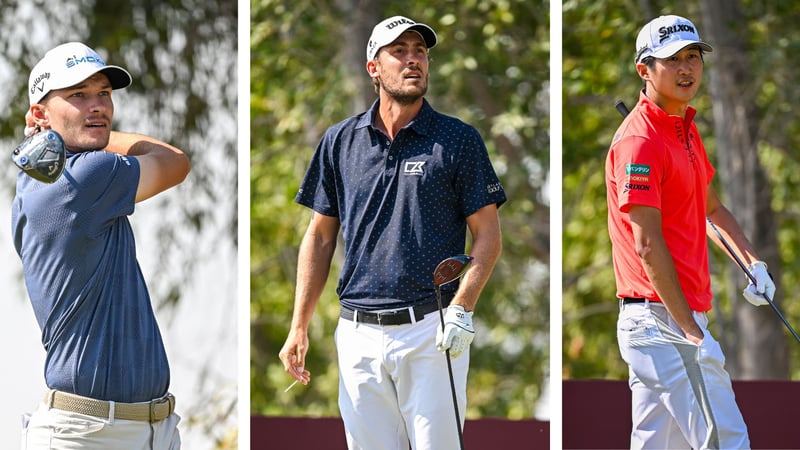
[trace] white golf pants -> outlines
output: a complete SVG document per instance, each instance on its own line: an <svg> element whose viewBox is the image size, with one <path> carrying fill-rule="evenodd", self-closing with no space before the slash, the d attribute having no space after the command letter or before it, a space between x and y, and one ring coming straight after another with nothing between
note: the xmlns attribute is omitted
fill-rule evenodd
<svg viewBox="0 0 800 450"><path fill-rule="evenodd" d="M632 418L631 449L673 449L682 448L705 449L746 449L750 447L747 429L735 400L729 375L724 368L725 358L718 343L707 330L708 320L704 313L694 312L695 320L703 331L705 337L699 346L688 340L660 303L649 302L621 305L617 326L618 343L622 357L629 366L629 383L632 393Z"/></svg>
<svg viewBox="0 0 800 450"><path fill-rule="evenodd" d="M427 314L420 322L395 326L383 326L360 323L340 318L335 335L338 353L339 375L339 407L344 422L348 447L352 450L408 450L410 444L414 450L447 450L459 448L458 433L446 359L445 355L435 348L436 329L441 326L437 311ZM469 349L451 361L459 408L459 416L463 429L466 407L466 386L469 361Z"/></svg>
<svg viewBox="0 0 800 450"><path fill-rule="evenodd" d="M50 449L65 450L69 449L112 450L180 450L181 442L177 426L181 418L174 413L165 419L152 424L144 421L122 420L111 418L102 418L51 408L43 404L27 418L22 435L22 450L41 450Z"/></svg>

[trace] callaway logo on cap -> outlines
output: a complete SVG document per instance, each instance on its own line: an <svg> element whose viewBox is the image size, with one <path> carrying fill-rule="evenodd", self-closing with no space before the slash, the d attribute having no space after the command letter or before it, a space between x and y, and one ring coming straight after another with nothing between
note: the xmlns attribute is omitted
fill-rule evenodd
<svg viewBox="0 0 800 450"><path fill-rule="evenodd" d="M656 58L664 58L669 57L677 53L687 46L692 45L697 45L704 51L709 52L713 50L711 46L701 40L696 28L691 21L677 15L669 15L656 18L643 27L637 38L636 44L637 54L634 62L638 63L648 56L652 56Z"/></svg>
<svg viewBox="0 0 800 450"><path fill-rule="evenodd" d="M380 48L389 44L396 40L401 34L407 30L412 30L418 32L422 37L426 45L429 49L434 47L437 42L437 38L433 29L427 25L421 23L417 23L403 16L396 16L385 19L374 27L366 48L366 53L367 61L373 60L375 56Z"/></svg>
<svg viewBox="0 0 800 450"><path fill-rule="evenodd" d="M106 64L96 52L84 44L77 42L70 42L58 46L48 51L45 55L34 67L30 74L28 91L30 104L38 103L50 91L74 86L98 72L103 72L108 78L113 89L125 88L131 84L132 79L128 72L120 67Z"/></svg>

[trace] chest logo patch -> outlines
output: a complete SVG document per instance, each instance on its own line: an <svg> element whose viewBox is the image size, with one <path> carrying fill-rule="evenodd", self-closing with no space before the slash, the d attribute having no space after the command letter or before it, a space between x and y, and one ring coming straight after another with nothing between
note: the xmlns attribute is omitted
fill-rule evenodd
<svg viewBox="0 0 800 450"><path fill-rule="evenodd" d="M424 175L423 167L426 161L406 161L404 166L403 175L420 176Z"/></svg>

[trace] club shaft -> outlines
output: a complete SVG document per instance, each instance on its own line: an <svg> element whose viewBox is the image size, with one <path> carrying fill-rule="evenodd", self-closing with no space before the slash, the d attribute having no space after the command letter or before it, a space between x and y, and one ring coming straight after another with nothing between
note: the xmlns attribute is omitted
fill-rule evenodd
<svg viewBox="0 0 800 450"><path fill-rule="evenodd" d="M445 352L452 398L460 446L460 450L464 450L463 433L461 423L455 386L450 354L449 348ZM436 297L438 305L442 331L444 332L445 327L440 287L436 284L435 289Z"/></svg>
<svg viewBox="0 0 800 450"><path fill-rule="evenodd" d="M758 284L754 276L735 252L727 241L722 235L712 221L708 218L706 218L708 224L712 230L731 256L753 284ZM765 293L761 294L767 301L778 316L796 340L800 343L800 337L793 327L789 323L772 299Z"/></svg>
<svg viewBox="0 0 800 450"><path fill-rule="evenodd" d="M445 353L449 375L449 378L454 407L455 418L457 426L459 441L461 450L464 450L463 432L462 430L458 404L455 387L450 352L448 348Z"/></svg>

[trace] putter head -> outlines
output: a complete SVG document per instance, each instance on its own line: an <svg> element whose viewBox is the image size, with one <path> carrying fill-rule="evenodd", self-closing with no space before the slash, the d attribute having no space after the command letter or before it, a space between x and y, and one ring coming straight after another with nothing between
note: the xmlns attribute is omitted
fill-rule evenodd
<svg viewBox="0 0 800 450"><path fill-rule="evenodd" d="M448 258L440 262L434 271L433 277L435 286L438 287L453 281L461 277L466 271L468 265L474 259L471 256L463 254Z"/></svg>
<svg viewBox="0 0 800 450"><path fill-rule="evenodd" d="M53 130L47 129L34 134L26 138L12 153L12 159L17 166L34 179L47 183L53 183L60 177L64 170L66 154L65 144L61 136Z"/></svg>

